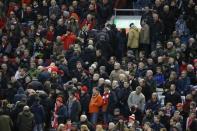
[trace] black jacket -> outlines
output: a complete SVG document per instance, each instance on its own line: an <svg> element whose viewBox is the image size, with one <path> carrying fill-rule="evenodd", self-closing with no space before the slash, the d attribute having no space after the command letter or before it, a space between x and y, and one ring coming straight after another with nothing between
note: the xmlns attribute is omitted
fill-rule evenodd
<svg viewBox="0 0 197 131"><path fill-rule="evenodd" d="M81 108L81 112L87 114L88 112L88 110L89 106L88 108L90 100L91 99L89 94L87 93L83 94L85 95L81 95L80 100Z"/></svg>
<svg viewBox="0 0 197 131"><path fill-rule="evenodd" d="M71 103L73 104L69 107L68 101L66 107L67 115L67 119L71 119L72 122L78 122L79 120L79 115L81 111L81 106L79 101L77 100L75 100Z"/></svg>
<svg viewBox="0 0 197 131"><path fill-rule="evenodd" d="M182 100L180 94L177 92L176 92L173 94L172 94L169 92L168 92L165 97L165 104L169 102L171 102L174 107L175 105L175 108L178 103L182 103Z"/></svg>

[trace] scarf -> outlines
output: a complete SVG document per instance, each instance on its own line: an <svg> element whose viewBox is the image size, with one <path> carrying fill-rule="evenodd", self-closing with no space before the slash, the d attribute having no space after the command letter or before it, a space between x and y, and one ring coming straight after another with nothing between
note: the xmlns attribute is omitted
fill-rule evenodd
<svg viewBox="0 0 197 131"><path fill-rule="evenodd" d="M57 107L57 104L55 104L54 110L52 123L51 123L53 128L57 129L58 127L58 121L57 114L59 110L60 107Z"/></svg>

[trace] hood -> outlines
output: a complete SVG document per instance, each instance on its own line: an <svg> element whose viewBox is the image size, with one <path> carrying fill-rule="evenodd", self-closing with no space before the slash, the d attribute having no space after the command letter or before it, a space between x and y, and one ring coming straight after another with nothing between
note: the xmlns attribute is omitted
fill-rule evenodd
<svg viewBox="0 0 197 131"><path fill-rule="evenodd" d="M32 117L32 113L29 111L23 111L24 116L28 117Z"/></svg>
<svg viewBox="0 0 197 131"><path fill-rule="evenodd" d="M137 27L133 25L134 26L130 27L136 31L139 31Z"/></svg>
<svg viewBox="0 0 197 131"><path fill-rule="evenodd" d="M24 89L21 87L20 87L17 92L17 94L25 94Z"/></svg>
<svg viewBox="0 0 197 131"><path fill-rule="evenodd" d="M40 93L39 96L41 99L46 99L48 97L47 93L43 92L44 93Z"/></svg>

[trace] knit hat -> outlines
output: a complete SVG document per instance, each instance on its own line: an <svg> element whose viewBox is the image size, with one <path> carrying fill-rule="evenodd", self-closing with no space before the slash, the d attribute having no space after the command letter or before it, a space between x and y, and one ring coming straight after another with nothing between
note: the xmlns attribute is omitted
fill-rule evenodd
<svg viewBox="0 0 197 131"><path fill-rule="evenodd" d="M87 92L88 90L87 86L82 86L81 89L81 91Z"/></svg>
<svg viewBox="0 0 197 131"><path fill-rule="evenodd" d="M129 120L131 120L135 121L135 114L131 114L133 115L129 116Z"/></svg>
<svg viewBox="0 0 197 131"><path fill-rule="evenodd" d="M63 103L63 97L62 96L58 96L56 99L56 101L60 101L59 102Z"/></svg>
<svg viewBox="0 0 197 131"><path fill-rule="evenodd" d="M197 63L197 59L194 59L194 63Z"/></svg>
<svg viewBox="0 0 197 131"><path fill-rule="evenodd" d="M175 106L178 108L179 107L183 107L183 104L181 103L179 103Z"/></svg>

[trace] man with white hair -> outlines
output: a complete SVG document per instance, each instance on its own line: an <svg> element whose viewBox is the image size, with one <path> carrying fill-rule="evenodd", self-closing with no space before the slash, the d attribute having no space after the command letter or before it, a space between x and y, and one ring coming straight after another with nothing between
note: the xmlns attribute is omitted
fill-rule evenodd
<svg viewBox="0 0 197 131"><path fill-rule="evenodd" d="M108 126L108 131L114 131L115 127L115 124L112 122L110 122Z"/></svg>
<svg viewBox="0 0 197 131"><path fill-rule="evenodd" d="M197 84L196 79L195 71L194 70L194 66L192 64L188 64L187 67L187 75L190 79L191 83L191 85L196 85Z"/></svg>
<svg viewBox="0 0 197 131"><path fill-rule="evenodd" d="M79 126L83 125L87 125L87 127L91 130L89 131L94 131L94 128L91 122L88 121L90 120L88 120L86 115L82 114L80 117L80 121Z"/></svg>
<svg viewBox="0 0 197 131"><path fill-rule="evenodd" d="M153 78L153 71L151 70L147 70L146 75L145 82L146 80L146 85L150 87L151 87L151 91L154 92L156 91L156 83L154 79Z"/></svg>

